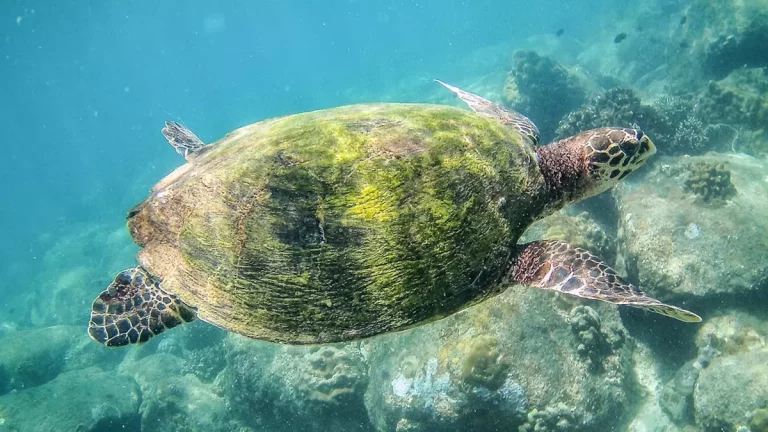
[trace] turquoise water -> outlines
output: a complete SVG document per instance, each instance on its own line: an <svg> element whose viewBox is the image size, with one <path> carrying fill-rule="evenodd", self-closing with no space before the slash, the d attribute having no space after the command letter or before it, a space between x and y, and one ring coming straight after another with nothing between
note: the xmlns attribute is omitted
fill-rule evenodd
<svg viewBox="0 0 768 432"><path fill-rule="evenodd" d="M724 1L541 1L537 2L467 1L233 1L215 5L209 2L59 2L7 0L0 7L0 133L5 163L0 173L4 196L0 215L0 431L138 430L157 431L367 430L768 431L768 312L768 226L763 217L768 208L768 1ZM530 227L523 240L554 239L589 249L654 298L697 312L704 321L693 325L632 309L520 286L444 320L401 333L342 344L297 348L250 340L196 321L135 347L105 348L86 337L91 303L121 270L134 266L137 248L125 229L125 215L162 178L184 162L159 133L166 120L180 121L206 142L214 142L232 130L268 118L356 103L407 102L463 105L434 80L441 79L529 116L541 129L542 145L597 126L641 127L656 144L658 155L611 191L575 205Z"/></svg>

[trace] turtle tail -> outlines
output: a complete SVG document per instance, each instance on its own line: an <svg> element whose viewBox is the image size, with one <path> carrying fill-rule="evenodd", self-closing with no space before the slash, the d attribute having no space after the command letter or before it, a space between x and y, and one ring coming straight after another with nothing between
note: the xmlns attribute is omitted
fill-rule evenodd
<svg viewBox="0 0 768 432"><path fill-rule="evenodd" d="M153 279L141 266L119 272L113 282L94 300L88 330L90 337L99 343L109 346L121 346L145 342L166 330L187 322L193 321L196 317L195 309L182 302L177 296L168 293L161 289L157 280Z"/></svg>

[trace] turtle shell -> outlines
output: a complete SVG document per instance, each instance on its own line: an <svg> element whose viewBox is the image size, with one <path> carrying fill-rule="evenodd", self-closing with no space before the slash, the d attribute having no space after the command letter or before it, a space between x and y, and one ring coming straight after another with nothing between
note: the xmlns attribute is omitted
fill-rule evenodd
<svg viewBox="0 0 768 432"><path fill-rule="evenodd" d="M200 319L252 338L287 343L321 343L348 340L401 329L440 318L499 292L501 279L519 235L544 208L535 192L544 184L532 149L517 132L480 115L449 106L402 104L353 105L268 120L238 129L212 145L157 184L148 198L129 213L129 231L141 249L139 263L161 282L162 287L196 308Z"/></svg>

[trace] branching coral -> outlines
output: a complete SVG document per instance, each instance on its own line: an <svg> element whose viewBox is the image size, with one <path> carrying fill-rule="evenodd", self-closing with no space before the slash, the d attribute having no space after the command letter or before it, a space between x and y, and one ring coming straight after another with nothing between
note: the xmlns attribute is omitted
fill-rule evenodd
<svg viewBox="0 0 768 432"><path fill-rule="evenodd" d="M690 173L684 184L684 190L690 193L697 195L702 202L707 203L722 202L736 195L736 190L731 180L731 174L722 163L718 164L701 162L689 167Z"/></svg>
<svg viewBox="0 0 768 432"><path fill-rule="evenodd" d="M662 146L664 152L670 154L686 153L691 154L703 153L710 141L707 127L702 120L696 105L692 102L690 97L664 95L651 102L650 106L656 113L657 124L649 125L649 133L653 132L653 138L657 144Z"/></svg>
<svg viewBox="0 0 768 432"><path fill-rule="evenodd" d="M652 108L642 104L640 98L631 89L614 88L596 96L576 110L570 113L561 120L557 132L557 137L562 138L574 135L586 130L600 127L613 126L628 126L637 125L646 128L651 124L659 123L658 116Z"/></svg>
<svg viewBox="0 0 768 432"><path fill-rule="evenodd" d="M562 119L557 130L557 137L562 138L573 135L585 130L601 127L611 126L640 127L655 141L660 150L668 154L689 153L702 153L709 142L706 128L693 103L683 98L669 95L658 98L648 105L642 103L641 99L631 89L615 88L593 98L579 109L570 113Z"/></svg>

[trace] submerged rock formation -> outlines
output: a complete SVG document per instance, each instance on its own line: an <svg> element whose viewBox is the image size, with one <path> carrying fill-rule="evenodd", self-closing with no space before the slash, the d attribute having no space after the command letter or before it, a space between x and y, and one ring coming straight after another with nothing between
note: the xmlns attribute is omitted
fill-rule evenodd
<svg viewBox="0 0 768 432"><path fill-rule="evenodd" d="M365 401L376 430L459 430L474 431L501 430L539 430L546 425L559 425L567 430L596 430L617 425L619 413L630 405L633 383L630 371L631 349L615 308L599 303L585 309L577 299L522 287L514 287L499 296L432 325L420 327L408 332L374 340L369 343L371 374ZM583 320L581 310L593 319Z"/></svg>
<svg viewBox="0 0 768 432"><path fill-rule="evenodd" d="M704 156L675 159L661 159L641 183L626 182L614 191L620 210L619 246L631 279L639 282L639 286L658 298L681 304L688 304L705 314L731 304L745 304L760 296L768 283L768 265L763 258L768 254L768 222L763 216L768 210L768 190L765 177L768 167L765 162L746 156L710 153ZM697 167L702 163L727 166L729 175L703 178ZM732 184L734 192L722 182Z"/></svg>

